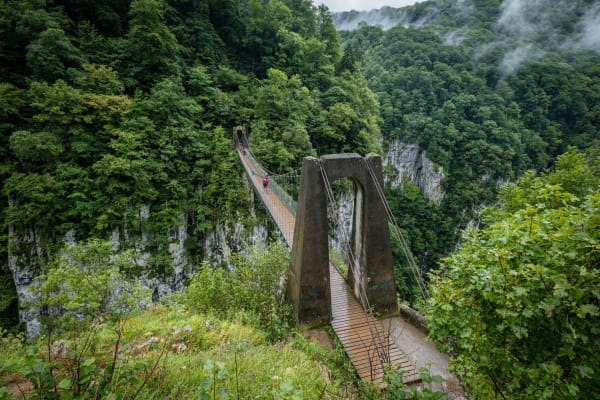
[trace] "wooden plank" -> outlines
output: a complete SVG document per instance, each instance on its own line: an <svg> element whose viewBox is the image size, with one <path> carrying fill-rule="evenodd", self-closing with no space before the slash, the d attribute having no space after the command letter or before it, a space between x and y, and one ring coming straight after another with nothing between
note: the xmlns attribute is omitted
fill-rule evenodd
<svg viewBox="0 0 600 400"><path fill-rule="evenodd" d="M421 380L414 367L406 355L398 349L390 335L384 329L381 322L365 313L360 305L356 300L335 268L330 267L330 278L332 305L332 327L361 379L370 380L377 382L383 382L383 367L380 356L388 360L396 368L404 370L403 379L406 384Z"/></svg>

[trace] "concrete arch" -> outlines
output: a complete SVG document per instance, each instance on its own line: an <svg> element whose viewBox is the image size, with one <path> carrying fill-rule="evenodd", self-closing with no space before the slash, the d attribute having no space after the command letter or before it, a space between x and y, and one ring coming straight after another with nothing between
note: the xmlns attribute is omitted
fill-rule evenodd
<svg viewBox="0 0 600 400"><path fill-rule="evenodd" d="M397 303L387 216L366 163L371 166L379 183L383 188L382 165L380 156L373 154L363 157L355 153L324 156L320 158L308 157L304 159L292 249L291 267L289 272L287 288L287 297L294 307L298 321L311 324L328 323L331 319L331 297L329 281L329 250L327 232L327 201L326 190L321 171L322 167L330 182L343 178L349 178L355 182L358 192L355 202L351 239L351 247L359 265L355 267L355 274L350 274L349 283L357 298L361 298L360 293L365 293L373 310L384 314L396 309Z"/></svg>

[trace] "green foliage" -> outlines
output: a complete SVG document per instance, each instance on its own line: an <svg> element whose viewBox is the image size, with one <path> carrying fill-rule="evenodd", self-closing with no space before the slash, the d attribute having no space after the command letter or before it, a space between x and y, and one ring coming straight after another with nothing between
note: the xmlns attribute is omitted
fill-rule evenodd
<svg viewBox="0 0 600 400"><path fill-rule="evenodd" d="M419 371L420 376L424 385L423 389L415 386L407 387L402 378L403 372L402 370L397 370L387 371L384 377L384 381L387 385L383 391L383 399L402 399L425 400L441 400L446 399L445 393L432 389L432 384L441 384L444 380L439 376L432 376L426 368L420 368Z"/></svg>
<svg viewBox="0 0 600 400"><path fill-rule="evenodd" d="M23 333L13 334L0 327L0 386L4 386L14 373L24 366L25 352L25 339Z"/></svg>
<svg viewBox="0 0 600 400"><path fill-rule="evenodd" d="M206 262L199 272L191 281L185 292L185 303L189 309L204 312L213 312L219 315L230 316L240 311L256 314L258 326L266 331L270 339L277 340L284 338L289 331L291 312L290 307L285 301L283 294L284 285L283 280L289 264L289 258L287 250L280 244L273 243L266 249L253 248L248 255L235 255L233 261L233 271L228 271L221 268L212 268Z"/></svg>
<svg viewBox="0 0 600 400"><path fill-rule="evenodd" d="M39 34L39 37L28 45L26 54L27 62L33 73L33 77L38 80L43 80L52 82L58 79L64 79L66 76L66 72L69 67L77 67L84 61L79 50L72 44L69 38L61 28L49 28Z"/></svg>
<svg viewBox="0 0 600 400"><path fill-rule="evenodd" d="M75 71L76 76L74 80L74 85L82 90L104 95L116 95L123 94L124 90L124 85L119 79L118 73L108 66L100 64L82 64L82 71Z"/></svg>
<svg viewBox="0 0 600 400"><path fill-rule="evenodd" d="M320 154L343 152L356 152L364 155L370 152L381 153L380 147L381 135L379 127L379 107L376 96L368 89L367 83L359 74L343 71L339 76L332 80L330 87L321 94L322 108L318 117L320 124L316 129L313 140Z"/></svg>
<svg viewBox="0 0 600 400"><path fill-rule="evenodd" d="M142 237L147 238L142 249L151 253L149 268L154 276L171 272L168 249L175 226L186 226L186 259L197 266L204 258L200 244L212 229L237 221L248 222L247 195L228 133L231 126L246 124L254 134L257 151L269 167L283 171L295 169L304 156L313 154L316 142L320 151L371 151L379 133L374 97L359 74L335 78L335 66L340 56L339 38L327 8L316 9L310 1L220 1L192 2L152 0L125 2L55 2L10 0L0 5L0 143L2 192L5 198L0 203L4 235L13 228L10 242L16 256L41 267L60 245L60 239L70 232L80 241L119 232L124 247L139 245ZM346 93L338 98L320 96L334 84ZM319 138L333 119L337 123L331 141ZM340 109L350 118L351 132L344 132L347 123L335 115ZM330 113L322 116L319 110L325 101ZM6 246L2 246L2 257L8 257ZM43 254L38 261L29 254ZM19 240L26 235L32 240Z"/></svg>
<svg viewBox="0 0 600 400"><path fill-rule="evenodd" d="M570 145L585 149L598 139L598 88L600 76L597 72L598 53L568 49L582 15L589 13L591 2L552 2L552 8L522 3L522 18L530 32L519 36L516 32L525 33L519 28L508 28L497 20L505 9L497 0L464 1L430 1L399 9L380 9L381 20L397 21L399 26L387 30L373 26L360 26L356 30L341 33L345 48L345 55L338 64L338 70L363 70L370 89L377 93L381 116L381 132L388 143L395 140L417 144L426 151L426 156L444 170L443 188L445 197L437 213L431 213L431 207L419 197L411 200L396 192L391 195L414 214L398 214L399 219L409 220L403 226L414 239L410 246L427 270L438 268L439 260L456 246L457 232L471 222L478 223L478 209L495 201L498 188L507 181L515 181L527 169L542 170ZM513 69L506 66L520 50L523 54L522 62ZM336 23L344 24L346 18L356 18L356 11L336 15ZM347 110L336 105L336 115L344 115L343 123L352 116ZM323 140L331 131L324 130L319 140ZM340 126L334 118L328 126ZM410 215L419 215L416 223Z"/></svg>
<svg viewBox="0 0 600 400"><path fill-rule="evenodd" d="M301 400L304 398L302 392L292 381L288 379L280 383L279 386L272 390L272 395L275 400Z"/></svg>
<svg viewBox="0 0 600 400"><path fill-rule="evenodd" d="M0 275L0 329L13 329L18 326L18 299L12 278L9 274L5 275Z"/></svg>
<svg viewBox="0 0 600 400"><path fill-rule="evenodd" d="M37 284L33 286L33 293L36 300L30 305L42 311L41 319L49 336L55 332L80 331L90 325L94 319L119 319L123 316L142 307L150 302L148 289L143 288L138 284L130 283L127 278L133 275L137 268L135 251L114 252L112 243L91 240L84 244L66 248L48 265L46 273L37 277Z"/></svg>
<svg viewBox="0 0 600 400"><path fill-rule="evenodd" d="M147 90L154 84L163 79L170 76L176 76L179 72L178 60L180 49L176 38L164 21L165 3L161 0L132 0L130 8L130 28L124 50L125 56L123 61L126 66L125 73L128 85L133 89L137 87Z"/></svg>
<svg viewBox="0 0 600 400"><path fill-rule="evenodd" d="M270 345L266 343L264 333L242 323L239 314L231 320L221 320L212 315L186 312L172 297L170 306L156 306L118 324L107 321L90 326L87 332L68 340L55 341L48 352L47 345L40 340L28 345L13 337L1 342L2 361L7 360L0 376L2 386L14 379L22 382L26 376L35 389L30 395L40 398L80 399L101 398L115 399L154 398L273 398L289 399L308 398L340 398L342 394L339 368L341 356L340 349L333 353L325 350L298 335L286 342ZM324 369L332 376L332 381L323 376Z"/></svg>
<svg viewBox="0 0 600 400"><path fill-rule="evenodd" d="M202 400L207 400L228 399L230 394L225 387L219 387L227 378L229 374L223 361L215 362L210 359L206 361L204 365L200 382L200 393L199 398Z"/></svg>
<svg viewBox="0 0 600 400"><path fill-rule="evenodd" d="M370 382L362 382L361 389L363 398L371 400L405 400L442 400L447 398L445 393L438 390L443 382L443 378L439 376L432 376L427 368L419 368L419 374L422 380L422 385L413 385L409 386L404 383L403 378L404 371L390 368L386 368L384 372L383 383L376 386Z"/></svg>
<svg viewBox="0 0 600 400"><path fill-rule="evenodd" d="M35 346L29 346L21 373L33 387L33 392L26 398L37 399L136 399L155 371L157 365L161 358L161 353L151 365L146 358L141 358L133 362L119 358L122 352L122 347L127 342L123 335L123 329L122 324L115 329L116 336L112 348L98 352L95 347L98 332L97 326L91 325L87 333L70 341L59 340L49 347L45 358L40 355Z"/></svg>
<svg viewBox="0 0 600 400"><path fill-rule="evenodd" d="M407 179L402 181L402 189L388 190L385 197L389 199L390 206L394 215L401 216L399 220L405 237L414 256L421 261L421 267L423 271L436 270L438 260L447 254L450 245L457 239L452 219L447 216L442 207L431 202L423 195L418 187ZM397 290L401 300L410 303L415 307L419 306L418 302L422 299L417 283L399 244L397 240L393 235L392 240L392 250L394 262L394 272Z"/></svg>
<svg viewBox="0 0 600 400"><path fill-rule="evenodd" d="M270 69L263 85L256 93L255 118L250 138L253 150L266 168L283 172L295 169L300 163L303 156L310 155L312 151L306 123L314 107L314 101L311 97L308 89L302 83L298 76L288 77L282 70ZM290 101L289 95L295 100Z"/></svg>
<svg viewBox="0 0 600 400"><path fill-rule="evenodd" d="M428 324L432 338L445 344L444 349L451 351L453 367L476 398L597 398L596 393L600 332L596 323L600 308L598 263L600 259L598 206L600 177L593 175L581 154L572 150L558 159L555 170L538 177L528 175L516 185L507 186L501 194L502 208L487 212L485 229L470 232L458 252L445 261L445 269L433 277L432 295L428 308ZM573 185L574 179L579 179L580 185Z"/></svg>

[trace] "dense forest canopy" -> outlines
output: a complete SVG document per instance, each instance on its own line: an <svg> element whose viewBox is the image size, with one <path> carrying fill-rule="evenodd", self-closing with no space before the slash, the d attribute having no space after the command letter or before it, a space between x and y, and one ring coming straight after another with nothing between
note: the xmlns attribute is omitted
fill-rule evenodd
<svg viewBox="0 0 600 400"><path fill-rule="evenodd" d="M347 55L359 61L369 85L379 99L382 120L381 129L386 145L398 140L407 143L418 143L436 165L443 167L445 178L442 183L445 196L440 206L433 204L405 183L404 190L393 189L388 194L411 242L411 246L425 270L437 268L437 260L455 249L461 227L478 223L478 211L481 206L495 201L498 187L506 182L515 181L527 170L540 171L553 165L555 159L571 145L584 149L597 147L600 136L600 38L596 28L600 22L600 5L593 1L456 1L424 1L403 9L385 8L364 13L352 12L334 14L334 21L340 28L351 27L356 29L341 32Z"/></svg>
<svg viewBox="0 0 600 400"><path fill-rule="evenodd" d="M176 226L186 226L188 260L197 266L203 258L201 243L204 236L217 226L250 219L245 188L230 145L229 132L234 125L247 124L256 154L273 171L295 170L304 155L349 151L379 151L381 146L378 103L354 63L345 61L331 16L325 7L315 8L309 0L263 1L259 0L199 1L11 1L0 4L0 140L2 188L2 286L10 287L8 252L29 266L32 276L44 271L45 262L62 246L65 235L80 240L92 237L105 238L118 231L122 247L135 246L141 239L151 255L146 266L156 275L170 273L169 233ZM0 305L15 308L15 296L8 296Z"/></svg>

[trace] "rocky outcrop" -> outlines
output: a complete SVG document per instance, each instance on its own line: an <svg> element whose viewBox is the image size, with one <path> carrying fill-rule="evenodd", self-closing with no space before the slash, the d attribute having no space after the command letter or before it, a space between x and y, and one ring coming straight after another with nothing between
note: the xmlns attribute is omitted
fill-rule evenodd
<svg viewBox="0 0 600 400"><path fill-rule="evenodd" d="M266 244L268 236L267 229L262 225L253 226L249 232L248 227L238 222L231 227L223 225L219 225L211 232L205 238L202 245L204 252L205 258L220 264L227 263L228 255L241 251L247 246Z"/></svg>
<svg viewBox="0 0 600 400"><path fill-rule="evenodd" d="M424 150L417 144L407 144L397 140L390 145L390 148L384 159L384 165L387 172L385 175L386 182L395 188L402 186L402 182L406 178L418 186L424 195L431 201L439 205L444 197L445 193L441 184L445 175L442 167L437 166L430 160L427 157Z"/></svg>
<svg viewBox="0 0 600 400"><path fill-rule="evenodd" d="M167 294L182 290L188 278L198 271L199 263L189 257L189 250L186 246L190 229L183 213L179 219L179 223L167 232L167 248L171 264L168 273L155 274L149 271L149 260L152 255L148 249L152 247L152 239L143 228L130 229L120 227L113 229L110 238L115 250L124 247L134 247L139 255L136 260L143 273L136 278L140 284L150 289L154 301ZM41 243L34 229L26 233L16 232L13 226L8 227L9 254L8 261L18 296L20 320L25 326L27 337L34 337L40 330L39 311L28 306L35 299L31 289L35 283L35 278L43 272L44 266L50 257L47 248L47 244ZM216 263L226 262L227 255L242 250L246 244L266 243L267 232L265 228L259 225L250 229L238 221L232 226L228 224L219 224L198 243L197 251L202 257ZM141 227L151 216L151 206L145 205L140 208L138 215ZM73 230L66 233L62 241L66 245L76 245L76 232Z"/></svg>
<svg viewBox="0 0 600 400"><path fill-rule="evenodd" d="M20 321L25 327L26 336L31 337L38 333L40 326L38 318L39 313L38 309L26 307L26 304L30 303L35 299L31 290L35 278L41 273L43 264L47 256L44 248L38 240L35 230L31 229L28 233L17 236L13 226L8 226L8 263L14 282L19 301L19 315Z"/></svg>
<svg viewBox="0 0 600 400"><path fill-rule="evenodd" d="M350 240L354 210L354 200L355 194L349 190L341 193L336 196L337 205L337 209L333 215L330 213L334 225L332 234L329 238L329 247L335 249L346 259L347 257L347 246Z"/></svg>

